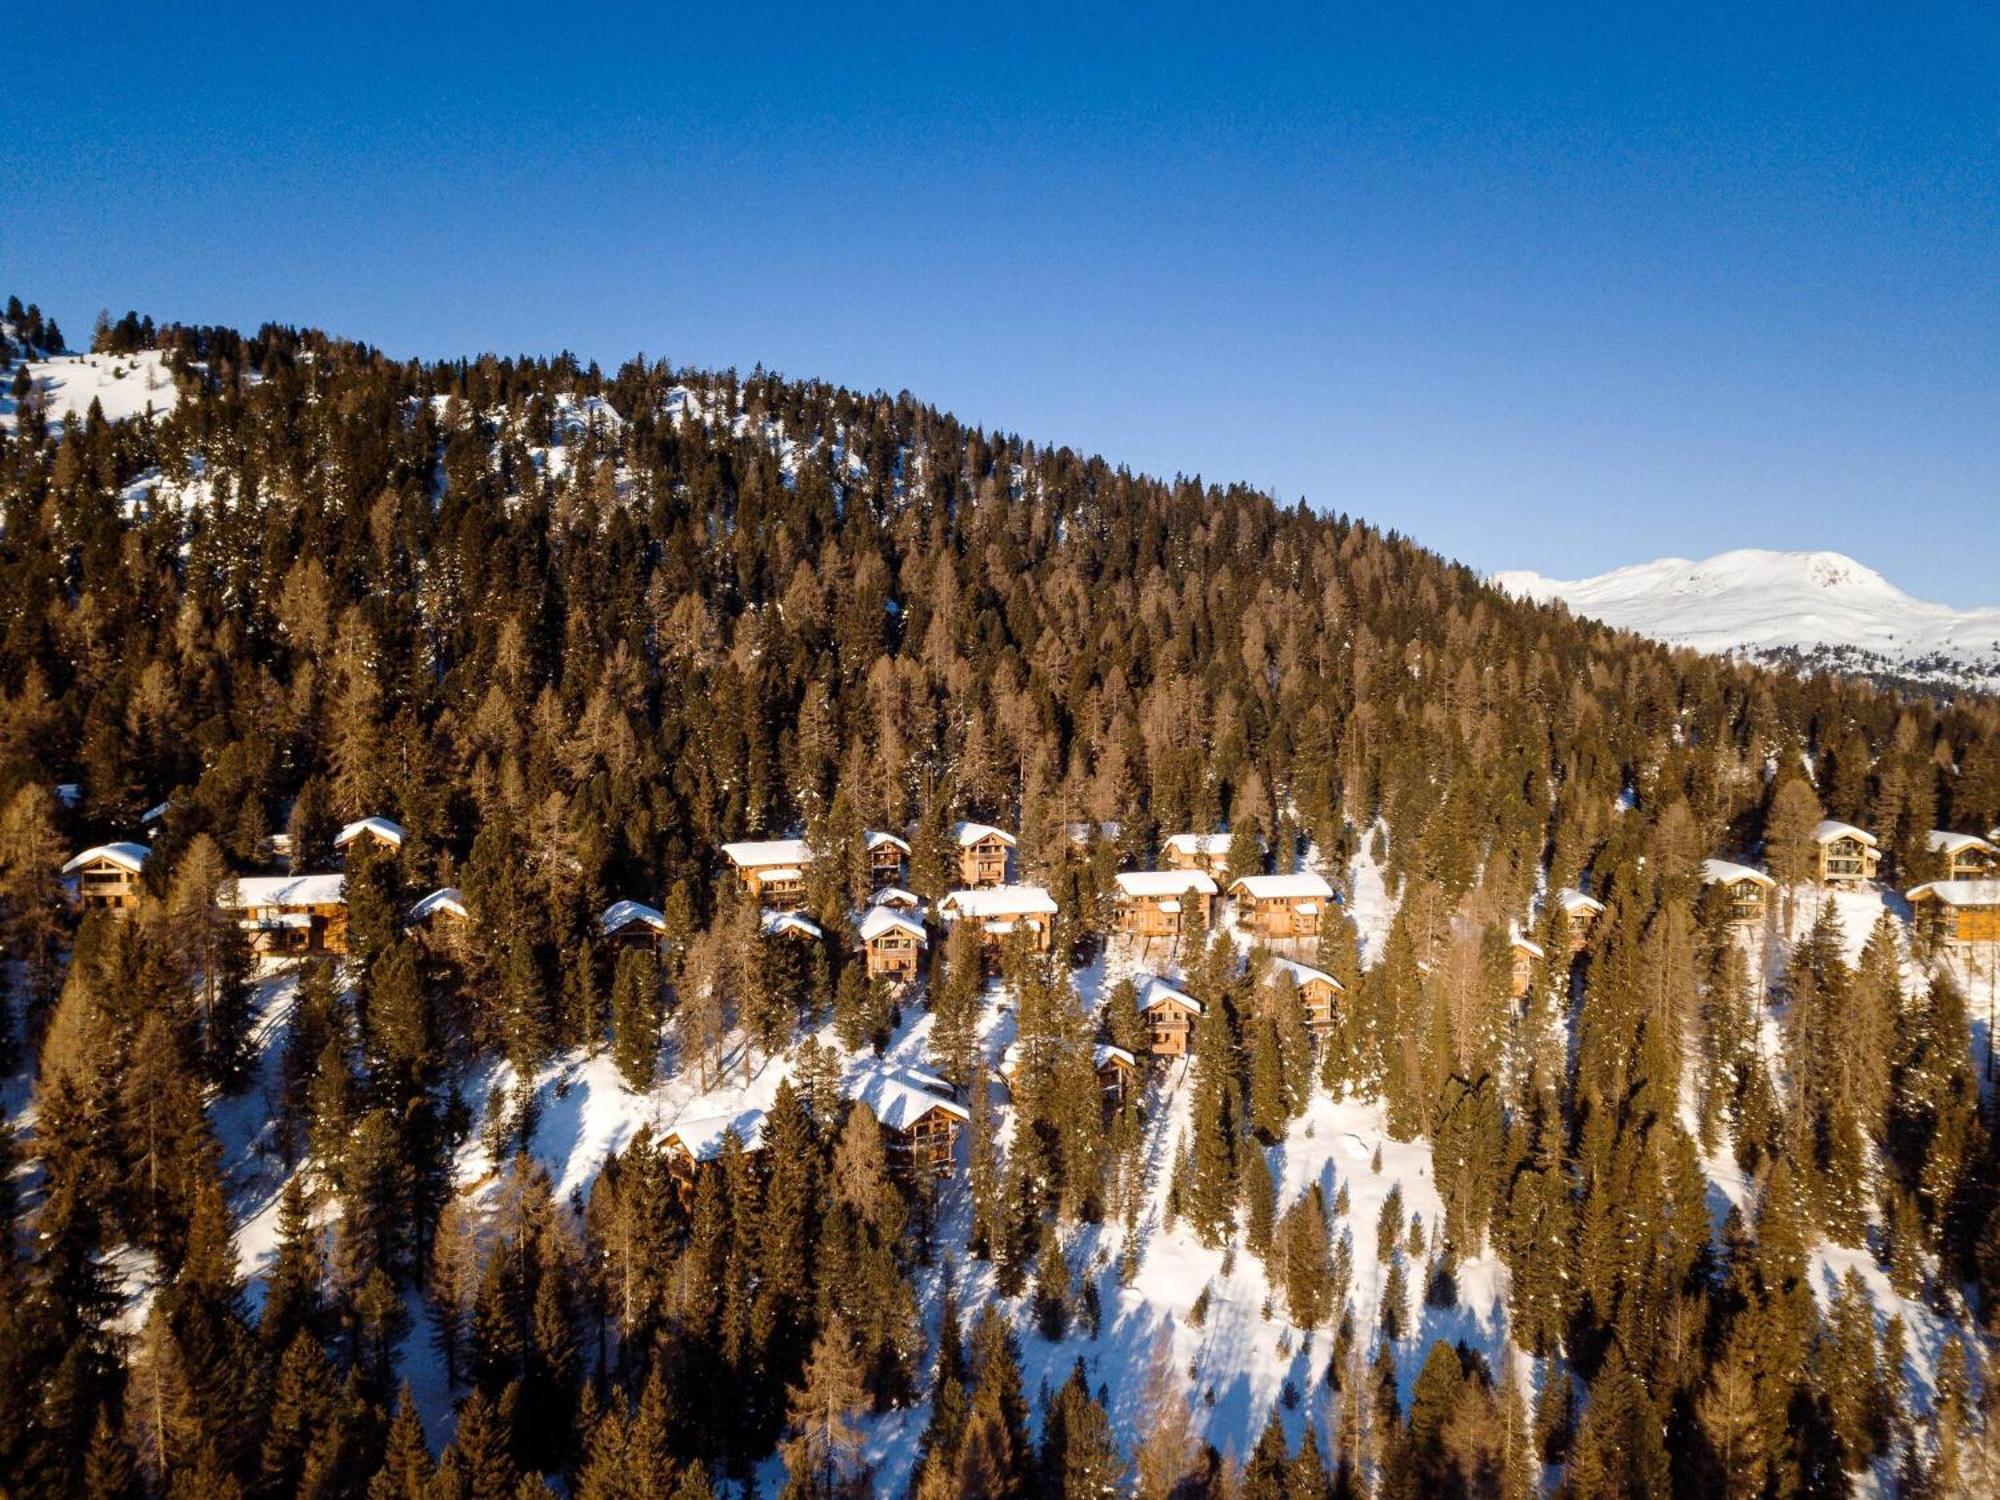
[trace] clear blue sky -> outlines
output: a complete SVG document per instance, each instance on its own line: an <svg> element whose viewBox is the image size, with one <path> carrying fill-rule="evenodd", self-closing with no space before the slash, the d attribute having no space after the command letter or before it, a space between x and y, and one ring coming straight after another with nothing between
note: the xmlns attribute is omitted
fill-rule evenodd
<svg viewBox="0 0 2000 1500"><path fill-rule="evenodd" d="M1743 545L1840 548L1918 593L1963 604L2000 602L2000 24L1993 6L1575 5L1208 7L1120 20L1014 8L864 7L845 20L756 6L371 6L107 6L11 6L0 132L0 290L41 301L78 338L99 306L191 321L314 323L408 354L571 349L609 365L635 352L912 391L964 417L1157 471L1247 481L1392 526L1483 569L1529 565L1560 576Z"/></svg>

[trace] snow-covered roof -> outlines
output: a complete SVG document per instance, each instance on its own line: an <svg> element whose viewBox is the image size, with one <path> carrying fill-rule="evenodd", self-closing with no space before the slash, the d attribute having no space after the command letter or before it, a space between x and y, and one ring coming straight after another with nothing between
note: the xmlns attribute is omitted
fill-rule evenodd
<svg viewBox="0 0 2000 1500"><path fill-rule="evenodd" d="M815 923L797 913L789 912L764 912L761 917L762 931L767 935L785 935L821 940L824 935L822 929Z"/></svg>
<svg viewBox="0 0 2000 1500"><path fill-rule="evenodd" d="M1913 888L1906 893L1909 900L1914 901L1926 897L1935 899L1948 906L1957 907L1977 907L2000 906L2000 879L1985 878L1981 879L1948 880L1926 883Z"/></svg>
<svg viewBox="0 0 2000 1500"><path fill-rule="evenodd" d="M1544 949L1537 943L1525 936L1517 926L1510 926L1509 942L1513 948L1535 959L1544 958Z"/></svg>
<svg viewBox="0 0 2000 1500"><path fill-rule="evenodd" d="M227 908L249 910L270 908L343 905L345 875L336 873L240 878L234 882L235 898L227 899L228 886L218 901Z"/></svg>
<svg viewBox="0 0 2000 1500"><path fill-rule="evenodd" d="M373 835L394 846L400 848L407 836L406 831L401 825L387 818L376 816L369 816L349 823L342 828L334 839L334 847L342 848L365 834Z"/></svg>
<svg viewBox="0 0 2000 1500"><path fill-rule="evenodd" d="M928 944L925 929L920 922L895 909L877 905L869 908L859 919L857 925L862 942L871 942L891 932L900 932L915 938L920 946Z"/></svg>
<svg viewBox="0 0 2000 1500"><path fill-rule="evenodd" d="M1171 835L1165 841L1165 847L1179 853L1194 856L1226 856L1229 851L1233 835L1227 832L1201 834L1189 832Z"/></svg>
<svg viewBox="0 0 2000 1500"><path fill-rule="evenodd" d="M1093 1066L1100 1070L1113 1062L1119 1062L1129 1067L1136 1067L1137 1060L1134 1054L1126 1049L1108 1043L1097 1043L1093 1050Z"/></svg>
<svg viewBox="0 0 2000 1500"><path fill-rule="evenodd" d="M413 906L408 917L411 922L423 921L433 915L441 913L468 919L469 913L459 888L447 887L432 891Z"/></svg>
<svg viewBox="0 0 2000 1500"><path fill-rule="evenodd" d="M962 821L953 826L952 837L960 847L969 847L990 837L1000 839L1007 847L1014 847L1018 841L1014 836L994 826L973 822Z"/></svg>
<svg viewBox="0 0 2000 1500"><path fill-rule="evenodd" d="M169 809L169 801L163 800L142 813L140 819L142 826L150 826L162 820L166 815Z"/></svg>
<svg viewBox="0 0 2000 1500"><path fill-rule="evenodd" d="M1202 870L1147 870L1120 872L1114 878L1120 893L1131 897L1153 897L1180 896L1191 891L1210 896L1218 894L1218 888L1212 876Z"/></svg>
<svg viewBox="0 0 2000 1500"><path fill-rule="evenodd" d="M1287 958L1275 957L1269 961L1272 972L1282 972L1290 975L1295 985L1302 986L1309 982L1323 982L1330 985L1337 991L1345 989L1338 980L1328 972Z"/></svg>
<svg viewBox="0 0 2000 1500"><path fill-rule="evenodd" d="M601 918L601 929L606 934L612 934L635 923L639 923L663 933L667 930L664 916L656 909L638 901L626 899L616 902L606 909Z"/></svg>
<svg viewBox="0 0 2000 1500"><path fill-rule="evenodd" d="M875 891L871 898L873 905L911 909L915 909L922 905L921 899L912 892L900 887L887 886Z"/></svg>
<svg viewBox="0 0 2000 1500"><path fill-rule="evenodd" d="M938 903L939 914L947 920L965 917L980 919L1004 919L1035 915L1055 915L1057 906L1051 894L1043 887L1026 885L1006 885L956 890L947 893Z"/></svg>
<svg viewBox="0 0 2000 1500"><path fill-rule="evenodd" d="M1144 1012L1169 1003L1176 1003L1200 1014L1205 1008L1201 1002L1165 979L1155 975L1135 976L1139 1011Z"/></svg>
<svg viewBox="0 0 2000 1500"><path fill-rule="evenodd" d="M940 1110L962 1121L970 1120L969 1110L936 1090L941 1082L926 1075L872 1068L856 1078L849 1097L858 1102L866 1102L883 1126L898 1131L907 1130L932 1111Z"/></svg>
<svg viewBox="0 0 2000 1500"><path fill-rule="evenodd" d="M87 864L100 860L109 861L135 874L140 872L150 853L146 846L130 842L116 842L84 850L69 860L62 868L62 874L67 875L75 872Z"/></svg>
<svg viewBox="0 0 2000 1500"><path fill-rule="evenodd" d="M1876 836L1851 824L1832 819L1826 819L1817 824L1811 834L1815 843L1826 844L1843 837L1853 837L1871 848L1878 845Z"/></svg>
<svg viewBox="0 0 2000 1500"><path fill-rule="evenodd" d="M812 862L813 854L805 839L790 838L783 839L724 843L722 853L739 869L767 869L774 866L797 866Z"/></svg>
<svg viewBox="0 0 2000 1500"><path fill-rule="evenodd" d="M1710 857L1702 863L1702 879L1705 884L1732 884L1746 880L1751 881L1766 889L1775 889L1777 883L1773 877L1754 867Z"/></svg>
<svg viewBox="0 0 2000 1500"><path fill-rule="evenodd" d="M1238 877L1230 886L1231 893L1241 891L1255 900L1330 899L1333 894L1332 886L1323 878L1312 870L1282 875L1249 875Z"/></svg>
<svg viewBox="0 0 2000 1500"><path fill-rule="evenodd" d="M1600 914L1605 910L1604 903L1575 888L1564 888L1556 893L1555 900L1565 913L1573 916L1583 912L1593 916Z"/></svg>
<svg viewBox="0 0 2000 1500"><path fill-rule="evenodd" d="M865 850L872 851L882 847L894 847L906 856L911 853L911 848L907 841L891 833L879 831L867 831L864 836Z"/></svg>
<svg viewBox="0 0 2000 1500"><path fill-rule="evenodd" d="M1930 851L1954 855L1970 850L1991 854L2000 854L2000 848L1987 839L1974 834L1941 830L1931 830L1927 835L1927 846Z"/></svg>
<svg viewBox="0 0 2000 1500"><path fill-rule="evenodd" d="M734 1130L744 1150L760 1150L767 1112L760 1108L750 1107L731 1113L722 1113L678 1120L667 1132L663 1139L667 1145L677 1145L698 1161L714 1161L722 1156L728 1132Z"/></svg>

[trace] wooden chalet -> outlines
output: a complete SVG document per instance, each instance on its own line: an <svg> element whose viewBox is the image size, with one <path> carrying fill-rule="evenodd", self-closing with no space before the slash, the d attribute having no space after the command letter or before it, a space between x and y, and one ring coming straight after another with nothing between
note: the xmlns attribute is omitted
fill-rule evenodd
<svg viewBox="0 0 2000 1500"><path fill-rule="evenodd" d="M1264 941L1281 942L1315 936L1326 904L1332 900L1333 892L1328 882L1315 872L1305 871L1292 874L1241 876L1228 887L1236 902L1236 926Z"/></svg>
<svg viewBox="0 0 2000 1500"><path fill-rule="evenodd" d="M122 916L137 906L142 893L142 872L150 851L144 844L119 842L88 848L64 863L60 873L77 907L85 912L106 911Z"/></svg>
<svg viewBox="0 0 2000 1500"><path fill-rule="evenodd" d="M1829 819L1817 824L1811 836L1815 847L1815 880L1825 885L1857 886L1876 879L1879 863L1879 841L1873 834L1847 823Z"/></svg>
<svg viewBox="0 0 2000 1500"><path fill-rule="evenodd" d="M795 942L818 943L824 940L824 930L816 923L795 912L787 911L765 911L760 916L761 930L765 937L788 939Z"/></svg>
<svg viewBox="0 0 2000 1500"><path fill-rule="evenodd" d="M1149 1037L1148 1050L1151 1056L1175 1058L1186 1056L1190 1050L1195 1026L1204 1009L1201 1002L1168 981L1157 976L1136 977L1138 1007L1148 1027Z"/></svg>
<svg viewBox="0 0 2000 1500"><path fill-rule="evenodd" d="M756 1107L729 1114L715 1114L676 1121L661 1140L668 1169L675 1181L684 1206L691 1205L702 1169L723 1160L732 1133L742 1152L754 1156L762 1152L766 1112Z"/></svg>
<svg viewBox="0 0 2000 1500"><path fill-rule="evenodd" d="M2000 877L1930 882L1913 888L1906 893L1918 930L1935 942L1955 948L2000 944Z"/></svg>
<svg viewBox="0 0 2000 1500"><path fill-rule="evenodd" d="M949 927L961 921L975 922L988 956L996 958L1014 932L1026 929L1030 946L1036 953L1049 950L1057 905L1048 891L1040 886L1004 885L951 891L937 903L938 917Z"/></svg>
<svg viewBox="0 0 2000 1500"><path fill-rule="evenodd" d="M1323 970L1281 957L1273 957L1268 974L1288 976L1296 990L1308 1029L1317 1037L1325 1035L1336 1024L1338 1000L1344 991L1338 980Z"/></svg>
<svg viewBox="0 0 2000 1500"><path fill-rule="evenodd" d="M350 861L360 852L387 854L393 856L399 852L407 838L407 832L402 825L384 817L369 816L347 824L335 836L334 849L342 859Z"/></svg>
<svg viewBox="0 0 2000 1500"><path fill-rule="evenodd" d="M881 1069L864 1074L850 1094L855 1101L867 1103L881 1126L890 1171L906 1179L925 1175L948 1179L955 1174L955 1146L960 1131L970 1119L969 1112L956 1101L950 1084L923 1072Z"/></svg>
<svg viewBox="0 0 2000 1500"><path fill-rule="evenodd" d="M1179 833L1169 836L1162 844L1164 862L1170 868L1180 870L1202 870L1218 880L1226 878L1232 834L1224 833Z"/></svg>
<svg viewBox="0 0 2000 1500"><path fill-rule="evenodd" d="M722 846L722 853L736 871L742 890L760 905L777 910L795 909L805 902L805 867L811 863L814 854L804 839L778 839L727 843Z"/></svg>
<svg viewBox="0 0 2000 1500"><path fill-rule="evenodd" d="M1137 1060L1130 1051L1107 1043L1097 1043L1093 1045L1092 1064L1099 1086L1106 1118L1123 1104L1137 1081ZM1021 1050L1018 1040L1005 1050L997 1070L1010 1095L1016 1094Z"/></svg>
<svg viewBox="0 0 2000 1500"><path fill-rule="evenodd" d="M1509 941L1510 953L1510 992L1513 999L1521 1000L1529 993L1535 965L1546 956L1542 947L1515 928L1510 931Z"/></svg>
<svg viewBox="0 0 2000 1500"><path fill-rule="evenodd" d="M452 948L461 943L470 925L469 911L458 888L448 887L432 891L413 906L405 919L405 927L435 947Z"/></svg>
<svg viewBox="0 0 2000 1500"><path fill-rule="evenodd" d="M888 886L874 891L870 897L870 907L880 907L906 913L916 913L922 910L923 902L915 893L898 886Z"/></svg>
<svg viewBox="0 0 2000 1500"><path fill-rule="evenodd" d="M911 852L909 844L898 836L886 832L870 831L865 833L864 840L872 888L899 887L907 877L907 867Z"/></svg>
<svg viewBox="0 0 2000 1500"><path fill-rule="evenodd" d="M1723 887L1729 904L1728 920L1732 925L1747 926L1761 925L1777 883L1771 876L1753 867L1714 858L1703 861L1701 877L1704 884Z"/></svg>
<svg viewBox="0 0 2000 1500"><path fill-rule="evenodd" d="M917 979L928 939L922 922L903 911L877 904L862 914L856 924L863 953L866 973L871 980L879 977L897 984L906 984Z"/></svg>
<svg viewBox="0 0 2000 1500"><path fill-rule="evenodd" d="M1211 875L1198 869L1119 872L1114 878L1117 933L1137 939L1167 938L1176 940L1185 933L1206 934L1219 888Z"/></svg>
<svg viewBox="0 0 2000 1500"><path fill-rule="evenodd" d="M668 929L662 913L649 905L633 900L621 900L614 903L601 915L599 924L601 934L614 950L636 948L656 952Z"/></svg>
<svg viewBox="0 0 2000 1500"><path fill-rule="evenodd" d="M1017 843L1015 837L996 827L972 822L959 822L953 829L952 836L958 855L960 881L964 886L973 888L1003 886L1007 881L1010 856Z"/></svg>
<svg viewBox="0 0 2000 1500"><path fill-rule="evenodd" d="M348 910L344 894L344 875L328 874L239 878L225 885L217 900L224 908L240 912L239 926L249 934L252 951L263 956L340 955L347 951Z"/></svg>
<svg viewBox="0 0 2000 1500"><path fill-rule="evenodd" d="M1989 879L2000 875L2000 845L1976 835L1938 830L1933 830L1927 834L1927 846L1942 862L1942 879L1952 881Z"/></svg>
<svg viewBox="0 0 2000 1500"><path fill-rule="evenodd" d="M1580 952L1587 944L1597 921L1605 909L1604 903L1576 888L1564 888L1556 893L1554 900L1565 916L1568 951L1573 955Z"/></svg>

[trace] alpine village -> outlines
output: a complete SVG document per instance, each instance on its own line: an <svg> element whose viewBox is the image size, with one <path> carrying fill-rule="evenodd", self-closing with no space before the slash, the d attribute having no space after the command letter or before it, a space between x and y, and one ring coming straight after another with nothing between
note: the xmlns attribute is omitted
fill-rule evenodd
<svg viewBox="0 0 2000 1500"><path fill-rule="evenodd" d="M736 372L493 357L424 364L315 331L101 320L84 355L17 299L0 327L0 1107L0 1492L94 1497L943 1496L1349 1497L1996 1494L2000 1199L1991 1057L2000 933L2000 703L1680 652L1515 598L1398 535L1239 487L1145 477L888 395Z"/></svg>

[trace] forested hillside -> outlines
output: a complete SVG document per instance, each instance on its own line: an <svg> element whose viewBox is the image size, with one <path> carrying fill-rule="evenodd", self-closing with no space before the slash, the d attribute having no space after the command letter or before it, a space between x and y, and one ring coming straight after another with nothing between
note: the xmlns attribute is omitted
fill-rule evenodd
<svg viewBox="0 0 2000 1500"><path fill-rule="evenodd" d="M693 1496L721 1492L1061 1495L1993 1494L2000 1462L1988 1367L2000 1327L2000 1183L1986 1078L1994 968L1937 950L1893 892L1941 874L1928 833L2000 824L2000 703L1933 701L1675 651L1507 596L1394 532L1196 479L1157 480L959 422L913 398L635 361L609 374L567 358L415 363L314 331L101 322L91 360L47 368L61 334L14 302L0 360L0 953L9 983L0 1090L0 1489L27 1495ZM1231 872L1319 870L1342 896L1301 950L1345 987L1334 1031L1308 1039L1265 954L1231 934L1139 963L1109 936L1112 872L1155 867L1166 834L1229 829ZM905 992L867 982L847 934L866 828L908 839L910 888L928 901L955 884L950 828L968 817L1018 832L1017 866L1056 896L1053 952L1014 945L995 979L956 928ZM342 960L258 961L218 899L238 874L335 869L335 831L369 814L396 819L407 841L348 867L349 950ZM954 1084L970 1115L953 1177L892 1172L862 1076L892 1066ZM1092 1042L1145 1046L1127 975L1169 971L1205 1002L1190 1063L1162 1064L1108 1117L1087 1074ZM805 945L762 926L717 852L725 840L792 835L812 843ZM59 872L85 846L145 838L144 901L128 920L77 914ZM1884 890L1829 900L1812 882L1810 830L1825 815L1879 835ZM765 1111L756 1165L739 1138L682 1193L660 1148L665 1126L752 1105ZM1746 935L1700 876L1709 855L1766 863L1782 884L1765 927ZM664 913L659 960L612 951L599 914L626 897ZM432 944L404 921L421 896L462 891L463 937ZM1605 905L1574 957L1556 891L1575 886ZM1521 1000L1509 995L1513 930L1541 950ZM1037 1063L1008 1089L991 1072L1010 1040Z"/></svg>

